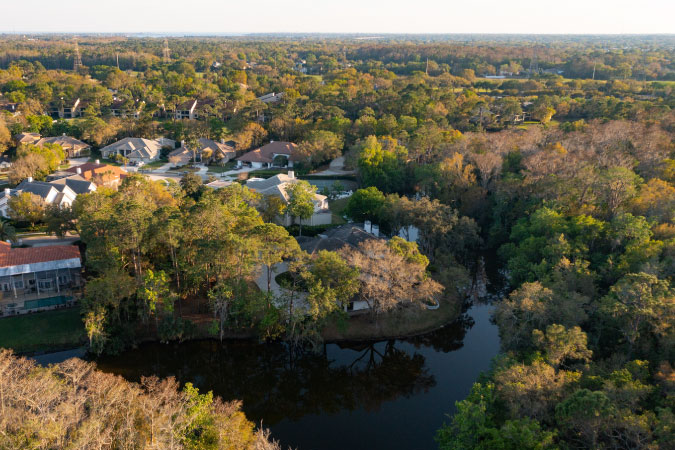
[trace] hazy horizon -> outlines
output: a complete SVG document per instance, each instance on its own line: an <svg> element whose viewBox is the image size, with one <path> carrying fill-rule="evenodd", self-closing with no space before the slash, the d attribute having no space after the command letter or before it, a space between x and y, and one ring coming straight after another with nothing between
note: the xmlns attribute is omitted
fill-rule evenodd
<svg viewBox="0 0 675 450"><path fill-rule="evenodd" d="M95 3L83 0L66 0L58 3L46 0L32 0L29 16L24 3L15 2L2 6L6 17L30 17L27 25L0 25L0 32L17 34L28 33L118 34L185 35L298 34L496 34L533 35L579 35L674 34L675 30L672 18L675 14L675 4L666 0L645 0L637 9L634 2L570 0L560 7L541 6L520 0L509 3L487 0L477 6L464 2L421 0L412 5L401 0L363 2L355 0L344 0L338 5L321 0L259 0L254 9L245 4L224 1L216 3L209 0L192 0L187 9L185 3L174 0L150 0L143 2L128 0L106 3Z"/></svg>

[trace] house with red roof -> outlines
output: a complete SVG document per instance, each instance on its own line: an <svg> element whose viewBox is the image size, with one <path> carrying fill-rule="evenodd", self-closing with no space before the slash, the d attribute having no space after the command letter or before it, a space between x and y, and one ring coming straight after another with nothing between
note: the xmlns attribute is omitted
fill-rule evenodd
<svg viewBox="0 0 675 450"><path fill-rule="evenodd" d="M259 148L246 153L236 159L238 163L238 167L249 166L253 168L286 167L293 167L293 163L301 159L298 150L298 146L292 142L272 141L269 143Z"/></svg>
<svg viewBox="0 0 675 450"><path fill-rule="evenodd" d="M80 294L82 285L81 270L81 255L78 247L71 245L52 245L21 248L12 248L8 242L0 242L0 313L4 315L19 314L40 310L66 306L73 303Z"/></svg>

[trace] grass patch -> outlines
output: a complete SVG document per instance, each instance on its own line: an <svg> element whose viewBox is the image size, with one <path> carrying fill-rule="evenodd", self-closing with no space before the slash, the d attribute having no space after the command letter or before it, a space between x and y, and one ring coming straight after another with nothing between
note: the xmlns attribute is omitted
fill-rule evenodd
<svg viewBox="0 0 675 450"><path fill-rule="evenodd" d="M144 168L151 168L149 169L157 168L161 167L169 162L168 160L161 160L161 159L146 164L140 167Z"/></svg>
<svg viewBox="0 0 675 450"><path fill-rule="evenodd" d="M222 165L212 165L208 166L208 173L222 173L233 170L235 169L237 165L236 161L228 161L226 164Z"/></svg>
<svg viewBox="0 0 675 450"><path fill-rule="evenodd" d="M0 318L0 347L10 348L19 353L40 351L55 350L78 346L86 342L86 335L78 307L65 309L49 311L4 318Z"/></svg>
<svg viewBox="0 0 675 450"><path fill-rule="evenodd" d="M343 217L344 211L350 198L344 198L340 199L329 201L329 207L332 213L332 224L342 224L347 223Z"/></svg>

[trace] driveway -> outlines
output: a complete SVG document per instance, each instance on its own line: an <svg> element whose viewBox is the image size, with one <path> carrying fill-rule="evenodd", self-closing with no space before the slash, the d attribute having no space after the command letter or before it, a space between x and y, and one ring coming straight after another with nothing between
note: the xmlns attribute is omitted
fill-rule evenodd
<svg viewBox="0 0 675 450"><path fill-rule="evenodd" d="M272 277L270 281L270 291L273 296L273 303L278 307L284 307L283 302L281 299L288 291L280 286L276 281L274 277L289 270L286 262L280 262L282 263L275 264L272 269ZM259 267L260 274L255 281L256 284L262 292L267 292L267 273L268 275L267 267L263 265ZM297 308L308 310L309 306L306 301L307 292L296 292L294 302L296 310Z"/></svg>
<svg viewBox="0 0 675 450"><path fill-rule="evenodd" d="M341 156L331 161L328 169L323 171L312 174L312 175L327 176L354 175L357 172L350 170L344 170L344 156Z"/></svg>

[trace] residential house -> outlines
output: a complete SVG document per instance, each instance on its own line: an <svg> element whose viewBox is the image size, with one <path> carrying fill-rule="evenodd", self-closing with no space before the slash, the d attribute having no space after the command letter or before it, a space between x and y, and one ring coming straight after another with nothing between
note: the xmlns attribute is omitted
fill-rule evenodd
<svg viewBox="0 0 675 450"><path fill-rule="evenodd" d="M47 182L55 186L64 185L70 188L77 195L90 193L96 191L96 184L93 182L82 177L81 172L74 174L67 172L57 172L47 177Z"/></svg>
<svg viewBox="0 0 675 450"><path fill-rule="evenodd" d="M68 176L75 175L79 175L85 180L94 182L97 186L104 186L116 189L123 179L128 173L119 167L105 164L101 164L99 160L94 163L87 163L63 170L62 172L68 174Z"/></svg>
<svg viewBox="0 0 675 450"><path fill-rule="evenodd" d="M52 118L57 119L68 119L80 117L82 114L83 105L78 97L77 99L73 100L66 100L62 99L56 102L52 102L49 107L49 114Z"/></svg>
<svg viewBox="0 0 675 450"><path fill-rule="evenodd" d="M90 155L91 146L88 144L75 138L68 136L65 133L61 136L41 138L36 145L42 146L44 144L56 144L61 146L65 152L68 158L73 158Z"/></svg>
<svg viewBox="0 0 675 450"><path fill-rule="evenodd" d="M271 195L279 197L287 205L290 201L289 187L298 181L293 171L289 171L288 175L284 174L279 174L267 179L253 178L249 179L246 184L247 187L265 196ZM332 214L329 208L326 195L314 194L314 213L311 218L298 221L305 225L325 225L332 223ZM283 226L291 226L294 222L294 218L287 213L283 216L277 219Z"/></svg>
<svg viewBox="0 0 675 450"><path fill-rule="evenodd" d="M196 100L189 100L179 105L177 105L176 109L173 113L175 119L184 119L195 120L197 117L196 110L198 101Z"/></svg>
<svg viewBox="0 0 675 450"><path fill-rule="evenodd" d="M252 151L248 152L236 159L239 167L246 165L255 168L282 167L293 167L293 163L300 160L298 152L298 146L292 142L271 141L270 143Z"/></svg>
<svg viewBox="0 0 675 450"><path fill-rule="evenodd" d="M131 102L120 98L114 97L111 105L109 106L110 114L115 117L130 118L138 119L144 106L145 106L145 102L136 100Z"/></svg>
<svg viewBox="0 0 675 450"><path fill-rule="evenodd" d="M9 217L9 203L10 199L24 193L31 193L41 198L46 205L56 205L60 207L71 206L77 195L78 194L65 183L59 183L53 184L49 182L33 181L32 177L28 177L13 189L5 188L3 193L0 197L0 214L4 217Z"/></svg>
<svg viewBox="0 0 675 450"><path fill-rule="evenodd" d="M112 159L119 155L125 157L133 164L140 162L147 163L154 161L160 158L163 145L157 140L152 140L141 138L128 137L102 148L101 153L104 158Z"/></svg>
<svg viewBox="0 0 675 450"><path fill-rule="evenodd" d="M12 163L8 157L6 156L0 156L0 172L7 172L12 167Z"/></svg>
<svg viewBox="0 0 675 450"><path fill-rule="evenodd" d="M346 224L338 227L331 228L320 234L314 237L305 237L307 236L296 237L301 249L313 257L323 250L330 251L337 251L345 247L349 247L358 248L361 243L371 240L383 239L381 237L358 225L352 224ZM363 311L369 309L368 303L357 298L353 298L347 306L345 310L349 312Z"/></svg>
<svg viewBox="0 0 675 450"><path fill-rule="evenodd" d="M27 132L25 133L21 133L14 136L14 141L16 146L24 144L29 145L37 143L41 139L41 135L39 133Z"/></svg>
<svg viewBox="0 0 675 450"><path fill-rule="evenodd" d="M81 293L82 282L81 271L81 255L78 247L71 245L54 245L38 247L20 248L11 248L10 243L0 242L0 311L3 315L28 313L36 310L51 309L72 304Z"/></svg>
<svg viewBox="0 0 675 450"><path fill-rule="evenodd" d="M12 116L16 116L20 114L19 107L19 103L16 102L0 101L0 111L4 111L12 115Z"/></svg>
<svg viewBox="0 0 675 450"><path fill-rule="evenodd" d="M273 93L269 93L257 98L257 100L258 100L264 103L277 103L283 98L284 92L278 93L271 92Z"/></svg>
<svg viewBox="0 0 675 450"><path fill-rule="evenodd" d="M214 161L220 164L224 164L231 160L236 154L233 141L227 142L223 140L219 142L210 139L202 138L198 138L199 146L194 155L191 149L187 149L183 140L181 147L175 150L168 155L170 161L177 166L189 164L194 159L203 162L203 154L207 151L210 153L209 162Z"/></svg>

